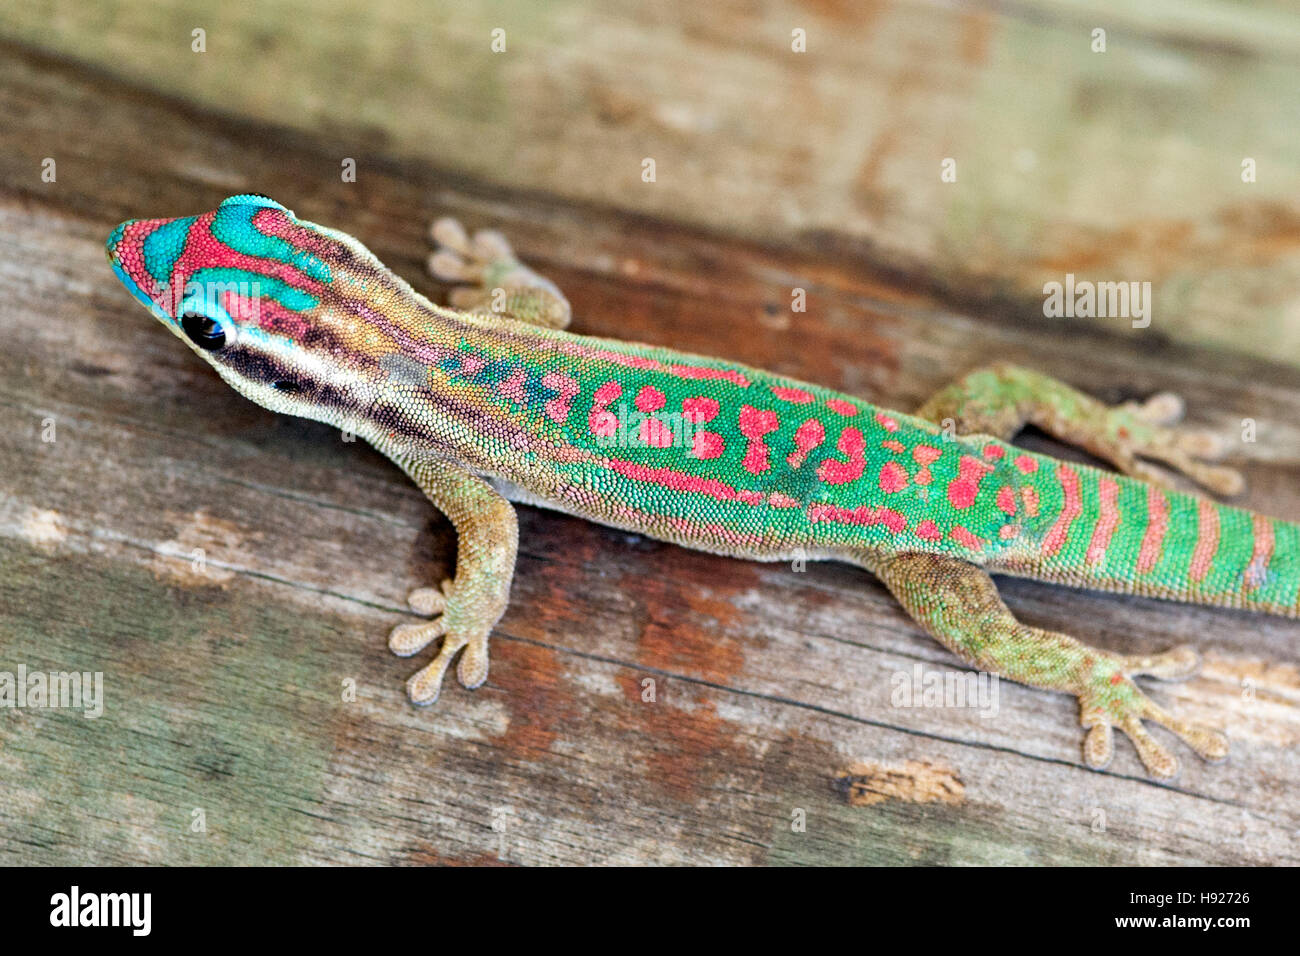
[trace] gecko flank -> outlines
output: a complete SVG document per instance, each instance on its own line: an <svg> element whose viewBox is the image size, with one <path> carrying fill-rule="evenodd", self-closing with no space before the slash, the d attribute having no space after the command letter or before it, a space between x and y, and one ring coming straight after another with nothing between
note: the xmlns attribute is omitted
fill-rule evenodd
<svg viewBox="0 0 1300 956"><path fill-rule="evenodd" d="M410 594L411 608L430 619L396 626L389 639L393 652L408 656L441 639L436 657L407 682L412 701L431 703L454 656L462 684L477 687L487 678L489 634L507 605L519 536L512 500L540 505L692 548L763 561L805 556L851 562L874 572L927 631L974 666L1015 680L1077 695L1089 766L1104 766L1111 758L1113 728L1129 736L1151 774L1172 776L1176 759L1144 729L1143 720L1163 725L1207 760L1225 757L1228 743L1218 731L1181 721L1152 703L1132 681L1137 674L1179 679L1196 671L1198 656L1185 646L1152 656L1117 655L1015 620L988 573L1300 617L1300 527L1168 488L1155 460L1222 494L1240 490L1238 474L1204 462L1219 450L1213 437L1172 427L1182 403L1165 393L1141 405L1106 406L1050 378L1009 365L982 369L940 392L913 415L890 411L828 389L717 359L568 333L569 306L557 288L519 262L501 235L484 231L471 238L452 219L435 223L431 271L459 283L449 309L429 302L348 235L304 221L265 196L239 195L198 217L128 221L107 240L109 259L125 286L239 392L269 409L322 421L359 434L404 469L461 536L455 578ZM1029 422L1114 464L1119 474L1030 453L1007 442ZM937 422L955 421L957 437L944 436Z"/></svg>

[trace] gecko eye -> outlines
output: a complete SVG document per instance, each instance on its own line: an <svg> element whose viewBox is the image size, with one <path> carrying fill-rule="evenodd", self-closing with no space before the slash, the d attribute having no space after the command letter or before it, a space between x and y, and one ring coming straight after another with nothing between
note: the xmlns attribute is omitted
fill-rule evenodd
<svg viewBox="0 0 1300 956"><path fill-rule="evenodd" d="M203 350L214 351L220 349L225 343L225 333L217 322L204 314L193 312L187 312L182 315L181 320L182 327L188 338Z"/></svg>

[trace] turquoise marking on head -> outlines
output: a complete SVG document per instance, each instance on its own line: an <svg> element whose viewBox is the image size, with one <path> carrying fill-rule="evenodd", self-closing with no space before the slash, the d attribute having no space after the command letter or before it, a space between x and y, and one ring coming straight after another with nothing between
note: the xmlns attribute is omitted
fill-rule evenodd
<svg viewBox="0 0 1300 956"><path fill-rule="evenodd" d="M324 283L331 282L331 271L327 265L314 255L293 245L281 237L268 235L255 227L253 220L260 209L267 208L285 209L277 203L262 197L238 196L223 201L216 212L210 229L216 239L240 253L252 257L273 259L290 265L311 278Z"/></svg>
<svg viewBox="0 0 1300 956"><path fill-rule="evenodd" d="M185 217L171 220L161 226L144 239L142 251L146 268L152 277L159 283L166 283L170 282L175 264L183 251L188 233L197 217Z"/></svg>

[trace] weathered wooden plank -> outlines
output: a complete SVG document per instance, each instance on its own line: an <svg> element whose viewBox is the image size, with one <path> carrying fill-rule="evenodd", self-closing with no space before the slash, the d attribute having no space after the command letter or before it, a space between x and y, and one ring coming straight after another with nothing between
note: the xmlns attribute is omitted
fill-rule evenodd
<svg viewBox="0 0 1300 956"><path fill-rule="evenodd" d="M582 331L720 353L907 407L964 370L999 356L1056 373L1113 400L1169 387L1189 395L1195 422L1232 436L1246 416L1258 420L1260 440L1233 449L1252 481L1247 504L1300 518L1300 385L1282 365L1082 330L1070 336L993 312L960 314L838 249L763 247L586 205L459 180L416 163L380 163L359 185L330 178L331 144L217 117L34 56L17 55L0 60L0 111L12 118L13 148L0 155L0 317L6 341L0 368L0 667L102 669L109 702L98 721L60 710L7 712L0 721L0 856L7 862L1106 862L1296 862L1300 678L1294 665L1296 623L1007 581L1008 601L1031 622L1081 631L1103 646L1138 651L1190 639L1208 652L1206 676L1155 692L1185 713L1231 728L1235 749L1230 767L1187 766L1172 787L1147 781L1127 747L1105 774L1079 768L1076 718L1068 698L1003 684L998 714L890 706L894 674L954 667L867 575L849 567L760 565L696 554L532 509L522 509L523 550L513 605L498 630L489 685L472 694L450 684L433 711L409 708L400 685L414 664L389 657L383 643L409 589L447 571L455 544L413 486L380 457L322 427L269 415L234 394L127 297L103 265L101 240L119 218L206 209L232 189L257 189L287 200L301 215L352 231L422 288L423 223L442 211L501 226L569 292ZM22 171L43 154L66 156L57 185L33 186ZM788 313L791 287L809 289L809 313ZM189 832L194 808L206 811L207 835ZM357 681L358 701L342 701L342 681ZM656 680L656 703L641 701L644 679ZM795 810L807 811L808 832L791 831ZM44 419L54 418L57 441L41 441Z"/></svg>
<svg viewBox="0 0 1300 956"><path fill-rule="evenodd" d="M0 35L83 60L155 89L228 112L335 137L312 179L336 175L343 156L357 159L366 178L378 153L419 159L491 182L786 244L824 237L954 295L994 302L1042 323L1042 284L1063 279L1152 282L1155 329L1300 365L1300 158L1296 89L1300 80L1300 17L1291 5L1174 0L1147 3L1037 0L1013 4L768 2L760 18L746 4L532 2L437 5L418 0L275 1L214 7L203 0L177 0L162 6L119 0L33 0L0 8ZM190 170L197 178L224 179L224 148L218 139L213 155ZM955 159L957 182L941 182L940 162ZM807 53L792 52L791 31L807 32ZM658 164L655 183L641 182L642 160ZM491 52L492 30L505 30L506 52ZM206 30L206 52L191 49L194 29ZM1256 163L1256 182L1241 181L1245 158ZM1095 29L1107 30L1105 52L1093 51ZM1098 320L1111 331L1126 331L1125 320Z"/></svg>

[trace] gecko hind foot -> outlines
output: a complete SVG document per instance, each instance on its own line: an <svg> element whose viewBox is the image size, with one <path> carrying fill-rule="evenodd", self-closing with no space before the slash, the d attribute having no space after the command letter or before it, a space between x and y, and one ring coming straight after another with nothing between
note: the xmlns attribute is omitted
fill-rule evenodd
<svg viewBox="0 0 1300 956"><path fill-rule="evenodd" d="M421 651L436 639L441 638L442 644L434 660L407 680L407 694L414 704L431 705L438 699L443 679L452 659L464 648L457 670L459 682L468 689L476 688L486 681L488 669L488 629L479 629L467 636L447 622L448 601L453 597L453 582L449 579L443 581L440 588L419 588L410 593L407 604L418 613L435 618L431 621L398 625L390 632L389 648L398 657L409 657Z"/></svg>
<svg viewBox="0 0 1300 956"><path fill-rule="evenodd" d="M557 329L567 327L571 318L571 310L568 302L555 284L526 266L518 259L504 235L495 230L486 229L475 232L472 239L458 219L443 217L433 223L430 232L435 249L427 261L428 270L436 279L459 284L449 293L449 301L456 308L493 315L503 315L534 324Z"/></svg>
<svg viewBox="0 0 1300 956"><path fill-rule="evenodd" d="M1170 779L1178 772L1178 761L1168 749L1154 739L1144 727L1143 721L1148 720L1169 730L1205 760L1215 763L1226 758L1230 746L1222 733L1203 725L1180 720L1150 700L1132 681L1133 676L1144 675L1173 680L1189 677L1199 669L1199 656L1189 647L1184 646L1151 656L1125 656L1096 662L1086 689L1079 694L1081 724L1087 731L1083 746L1084 762L1094 769L1104 769L1113 757L1113 730L1117 729L1130 739L1147 771L1157 778Z"/></svg>

